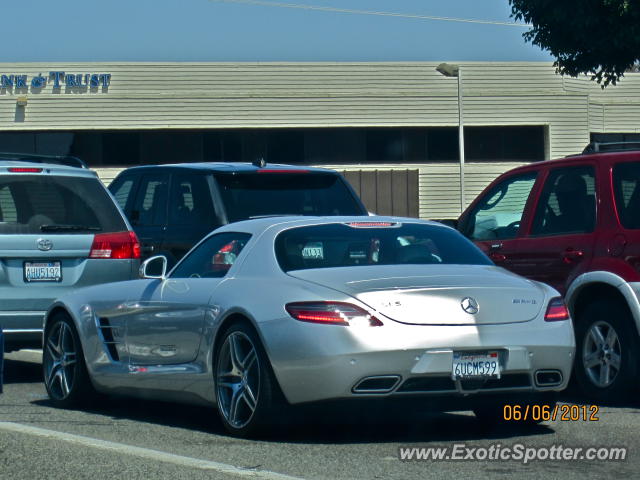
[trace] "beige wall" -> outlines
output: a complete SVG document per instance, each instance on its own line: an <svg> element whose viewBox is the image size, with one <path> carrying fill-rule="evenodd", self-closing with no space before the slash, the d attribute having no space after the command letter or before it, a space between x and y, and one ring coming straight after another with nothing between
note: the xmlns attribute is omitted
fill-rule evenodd
<svg viewBox="0 0 640 480"><path fill-rule="evenodd" d="M108 73L112 75L109 89L62 88L55 93L49 84L40 91L0 89L0 131L40 130L248 128L402 126L457 126L457 79L444 77L434 70L438 62L404 62L400 63L50 63L0 64L0 74L26 74L29 78L57 70L72 73ZM587 78L570 79L557 76L551 63L497 63L463 62L461 66L465 125L544 125L548 132L547 156L551 158L577 153L589 142L589 132L640 132L640 74L629 74L617 85L603 90ZM455 163L420 165L420 216L438 218L456 216L459 209L458 169ZM465 190L467 203L493 177L512 166L506 163L468 164ZM27 96L27 105L19 108L15 102L18 96ZM101 176L108 182L114 171L100 169Z"/></svg>

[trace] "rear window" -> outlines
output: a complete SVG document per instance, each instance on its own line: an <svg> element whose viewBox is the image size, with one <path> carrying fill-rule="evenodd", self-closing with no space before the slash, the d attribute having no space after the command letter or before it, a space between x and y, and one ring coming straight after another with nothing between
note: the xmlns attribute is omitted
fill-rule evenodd
<svg viewBox="0 0 640 480"><path fill-rule="evenodd" d="M329 216L342 215L367 215L365 210L356 200L340 176L332 174L304 173L253 173L249 174L218 174L216 177L229 222L237 221L259 216L288 214L295 215Z"/></svg>
<svg viewBox="0 0 640 480"><path fill-rule="evenodd" d="M44 232L51 233L86 233L91 231L114 232L126 230L126 225L112 199L97 179L59 176L10 175L0 177L0 234L36 234Z"/></svg>
<svg viewBox="0 0 640 480"><path fill-rule="evenodd" d="M276 253L279 264L284 271L320 268L366 265L441 264L493 265L493 263L472 243L456 231L442 227L418 224L390 224L382 227L374 226L365 222L357 222L353 224L334 224L294 228L283 232L276 238Z"/></svg>
<svg viewBox="0 0 640 480"><path fill-rule="evenodd" d="M631 229L640 229L640 164L639 162L617 164L613 169L613 183L615 200L620 222L624 228Z"/></svg>

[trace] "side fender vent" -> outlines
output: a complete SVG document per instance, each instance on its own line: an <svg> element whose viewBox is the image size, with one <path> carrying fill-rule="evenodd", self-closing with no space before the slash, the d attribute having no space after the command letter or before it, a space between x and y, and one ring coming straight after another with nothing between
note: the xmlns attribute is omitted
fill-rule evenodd
<svg viewBox="0 0 640 480"><path fill-rule="evenodd" d="M114 331L118 327L112 327L110 323L108 318L104 317L99 317L99 329L101 333L103 341L108 352L110 356L113 361L119 361L119 354L117 346L120 342L115 340L114 335Z"/></svg>

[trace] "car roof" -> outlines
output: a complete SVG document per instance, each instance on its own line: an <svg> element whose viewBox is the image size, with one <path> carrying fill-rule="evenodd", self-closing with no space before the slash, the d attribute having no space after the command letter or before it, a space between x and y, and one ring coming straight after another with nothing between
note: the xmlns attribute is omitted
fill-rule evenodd
<svg viewBox="0 0 640 480"><path fill-rule="evenodd" d="M209 172L232 173L248 173L260 171L269 172L295 173L298 172L314 172L335 173L335 171L330 169L315 167L302 166L278 164L267 164L263 167L246 162L195 162L191 163L182 163L155 165L136 166L127 168L126 172L137 171L143 171L149 169L180 169L197 170Z"/></svg>
<svg viewBox="0 0 640 480"><path fill-rule="evenodd" d="M415 218L394 216L351 216L273 216L244 220L228 224L216 230L216 233L231 232L244 232L253 234L257 234L271 229L276 233L291 228L316 225L321 225L341 223L416 223L435 226L454 230L449 227L435 221L425 220Z"/></svg>
<svg viewBox="0 0 640 480"><path fill-rule="evenodd" d="M45 163L45 164L64 165L79 168L88 168L85 162L75 156L65 155L53 155L37 154L14 152L0 152L0 162L5 161L21 161L40 164Z"/></svg>
<svg viewBox="0 0 640 480"><path fill-rule="evenodd" d="M99 178L96 172L89 169L50 163L43 163L27 161L11 160L0 159L0 174L5 175L27 174L36 176L44 174L47 175L59 175L80 177ZM42 169L42 172L32 172L28 173L22 172L12 172L8 170L11 168L19 168Z"/></svg>
<svg viewBox="0 0 640 480"><path fill-rule="evenodd" d="M620 151L618 152L612 152L592 153L573 155L565 157L532 163L513 168L502 174L499 178L516 173L540 170L543 168L554 168L568 166L577 166L586 164L610 162L615 163L622 161L640 161L640 151Z"/></svg>

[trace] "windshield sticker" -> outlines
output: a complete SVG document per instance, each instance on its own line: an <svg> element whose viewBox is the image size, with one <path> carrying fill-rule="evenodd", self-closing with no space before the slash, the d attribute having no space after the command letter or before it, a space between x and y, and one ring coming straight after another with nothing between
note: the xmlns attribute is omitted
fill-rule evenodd
<svg viewBox="0 0 640 480"><path fill-rule="evenodd" d="M303 259L324 260L323 246L322 242L311 242L306 244L302 251L302 255Z"/></svg>

